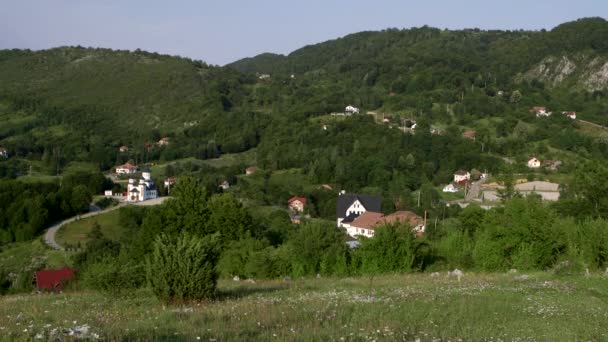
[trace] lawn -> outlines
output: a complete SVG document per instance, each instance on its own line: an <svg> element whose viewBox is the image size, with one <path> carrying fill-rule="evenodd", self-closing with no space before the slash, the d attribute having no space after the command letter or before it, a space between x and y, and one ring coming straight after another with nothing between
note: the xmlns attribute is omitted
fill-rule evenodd
<svg viewBox="0 0 608 342"><path fill-rule="evenodd" d="M72 245L73 246L80 244L83 247L87 241L87 236L91 231L95 223L98 223L105 237L114 240L118 240L122 232L119 222L119 210L113 210L102 214L72 222L59 229L56 236L57 242L62 246Z"/></svg>
<svg viewBox="0 0 608 342"><path fill-rule="evenodd" d="M7 339L16 340L74 338L68 334L77 327L87 331L84 336L113 340L162 340L189 341L274 340L278 341L345 340L375 340L468 341L472 340L505 341L542 340L547 341L608 340L608 333L605 324L608 313L608 277L598 274L587 277L558 277L547 273L523 274L465 274L461 281L443 274L421 274L335 279L307 279L248 282L219 281L219 297L212 301L168 307L157 301L147 289L127 295L106 295L94 292L76 292L53 295L13 295L0 298L0 328Z"/></svg>

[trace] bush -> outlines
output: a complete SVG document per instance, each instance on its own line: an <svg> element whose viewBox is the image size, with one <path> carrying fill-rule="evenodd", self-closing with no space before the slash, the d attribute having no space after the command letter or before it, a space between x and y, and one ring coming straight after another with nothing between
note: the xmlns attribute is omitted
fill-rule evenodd
<svg viewBox="0 0 608 342"><path fill-rule="evenodd" d="M123 263L119 259L108 257L98 262L88 265L86 269L80 275L81 282L80 284L86 288L98 290L115 294L128 290L138 288L145 283L145 279L144 268L142 264L132 263Z"/></svg>
<svg viewBox="0 0 608 342"><path fill-rule="evenodd" d="M450 269L456 268L465 269L473 265L472 252L474 243L470 236L465 232L454 230L448 232L446 236L436 243L436 252L439 259L444 261L446 266Z"/></svg>
<svg viewBox="0 0 608 342"><path fill-rule="evenodd" d="M183 232L176 239L163 234L157 237L153 244L153 251L146 263L147 279L155 295L161 300L166 302L192 300L200 300L212 297L215 293L218 275L216 268L220 252L220 240L218 234L209 235L203 238Z"/></svg>

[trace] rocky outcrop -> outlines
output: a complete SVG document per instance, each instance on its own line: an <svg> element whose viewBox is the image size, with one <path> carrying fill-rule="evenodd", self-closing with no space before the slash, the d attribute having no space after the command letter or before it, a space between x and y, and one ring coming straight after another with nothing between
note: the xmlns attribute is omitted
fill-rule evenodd
<svg viewBox="0 0 608 342"><path fill-rule="evenodd" d="M552 88L564 85L570 85L582 88L588 91L604 90L608 88L608 58L604 57L593 57L583 54L575 56L551 56L547 57L523 75L523 79L528 80L538 80L543 82L547 86Z"/></svg>

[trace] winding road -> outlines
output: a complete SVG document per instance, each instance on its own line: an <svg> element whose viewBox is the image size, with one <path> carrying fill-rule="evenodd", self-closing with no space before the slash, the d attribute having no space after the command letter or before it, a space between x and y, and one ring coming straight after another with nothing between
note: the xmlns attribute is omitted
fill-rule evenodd
<svg viewBox="0 0 608 342"><path fill-rule="evenodd" d="M60 228L69 223L82 219L106 213L120 208L129 205L148 206L161 204L170 197L161 197L155 199L141 202L129 203L123 202L115 206L108 208L104 210L99 210L99 208L94 206L90 207L91 212L84 214L75 216L64 220L54 225L47 229L44 235L44 240L45 244L52 248L56 250L66 250L62 246L57 243L56 239L56 235Z"/></svg>

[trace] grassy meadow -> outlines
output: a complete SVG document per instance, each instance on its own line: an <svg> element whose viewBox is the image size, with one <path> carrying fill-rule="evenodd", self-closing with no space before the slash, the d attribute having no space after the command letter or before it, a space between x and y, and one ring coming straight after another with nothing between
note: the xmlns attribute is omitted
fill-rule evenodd
<svg viewBox="0 0 608 342"><path fill-rule="evenodd" d="M87 237L93 228L95 223L99 224L104 235L106 237L113 240L118 240L122 232L119 222L119 210L112 210L112 211L75 221L63 226L58 231L56 237L56 241L62 246L70 245L74 246L80 243L81 246L84 246L88 240Z"/></svg>
<svg viewBox="0 0 608 342"><path fill-rule="evenodd" d="M335 279L327 278L249 282L220 281L218 298L213 301L164 306L147 290L120 296L93 292L67 292L62 294L14 295L0 298L0 334L11 340L50 339L72 339L77 336L113 340L173 340L177 341L272 340L439 340L462 341L474 340L519 341L537 340L556 341L590 340L597 341L608 339L605 323L608 316L608 277L599 274L590 276L560 277L547 273L519 274L465 274L461 281L442 273Z"/></svg>

